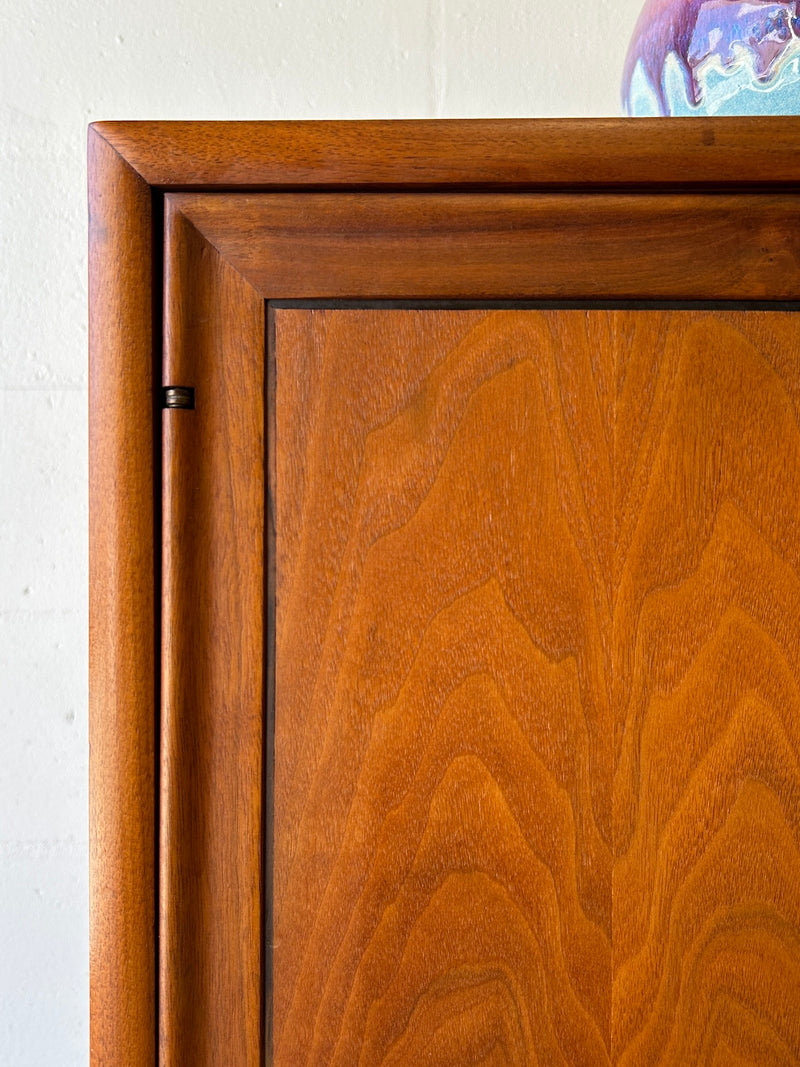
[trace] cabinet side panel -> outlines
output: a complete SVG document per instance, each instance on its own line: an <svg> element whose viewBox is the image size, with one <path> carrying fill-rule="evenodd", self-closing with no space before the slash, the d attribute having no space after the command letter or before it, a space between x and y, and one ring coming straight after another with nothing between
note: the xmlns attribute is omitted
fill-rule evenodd
<svg viewBox="0 0 800 1067"><path fill-rule="evenodd" d="M313 310L275 310L276 418L276 644L274 890L274 1037L276 1065L498 1062L592 1065L608 1063L611 992L611 838L610 593L613 566L611 460L613 377L607 315L578 312Z"/></svg>
<svg viewBox="0 0 800 1067"><path fill-rule="evenodd" d="M615 690L614 1059L621 1064L799 1063L800 1059L800 433L800 320L796 314L755 312L620 313L616 481L617 565L615 580Z"/></svg>
<svg viewBox="0 0 800 1067"><path fill-rule="evenodd" d="M97 1067L152 1067L155 1057L156 1021L155 857L156 669L154 590L153 286L151 196L148 186L101 137L89 131L90 216L89 303L90 380L90 760L90 935L91 1063Z"/></svg>
<svg viewBox="0 0 800 1067"><path fill-rule="evenodd" d="M194 388L195 410L167 410L163 412L164 486L160 919L160 1062L167 1067L252 1067L262 1060L262 884L262 769L264 602L264 303L183 219L168 210L164 385Z"/></svg>

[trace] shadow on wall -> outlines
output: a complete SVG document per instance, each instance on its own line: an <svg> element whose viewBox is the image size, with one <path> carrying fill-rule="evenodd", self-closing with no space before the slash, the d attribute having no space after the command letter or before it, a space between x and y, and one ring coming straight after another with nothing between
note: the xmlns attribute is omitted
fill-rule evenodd
<svg viewBox="0 0 800 1067"><path fill-rule="evenodd" d="M759 0L647 0L636 25L625 62L622 89L623 110L631 116L677 115L751 115L800 114L800 0L783 3Z"/></svg>

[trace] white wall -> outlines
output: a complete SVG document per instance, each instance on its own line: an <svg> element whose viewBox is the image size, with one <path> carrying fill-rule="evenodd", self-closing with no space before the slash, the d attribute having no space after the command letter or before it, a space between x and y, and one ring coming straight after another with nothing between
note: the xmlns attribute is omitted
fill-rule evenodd
<svg viewBox="0 0 800 1067"><path fill-rule="evenodd" d="M88 1062L87 901L87 540L85 127L96 118L291 118L617 115L620 67L641 0L601 0L579 7L533 0L239 0L227 3L155 0L3 0L0 9L0 241L2 245L0 345L0 1066L70 1067Z"/></svg>

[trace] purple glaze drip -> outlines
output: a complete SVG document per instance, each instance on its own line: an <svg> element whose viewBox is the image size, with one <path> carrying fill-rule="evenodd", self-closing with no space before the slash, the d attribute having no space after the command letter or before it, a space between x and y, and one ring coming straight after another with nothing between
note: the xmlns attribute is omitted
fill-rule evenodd
<svg viewBox="0 0 800 1067"><path fill-rule="evenodd" d="M693 105L699 104L700 92L696 72L699 65L713 55L717 55L724 69L733 65L737 57L735 47L751 54L755 76L764 82L773 74L781 56L792 40L800 33L799 0L780 3L769 0L647 0L637 22L625 62L622 87L623 103L629 111L631 82L636 65L641 62L643 73L655 94L661 114L668 114L663 81L666 57L674 52L684 77L688 101Z"/></svg>
<svg viewBox="0 0 800 1067"><path fill-rule="evenodd" d="M669 52L675 53L684 76L688 99L693 104L698 103L698 90L688 59L689 48L700 9L705 0L647 0L637 22L625 62L622 91L624 105L629 106L631 81L637 62L641 61L644 75L655 92L661 114L666 115L667 111L663 82L664 63Z"/></svg>
<svg viewBox="0 0 800 1067"><path fill-rule="evenodd" d="M734 46L750 54L754 72L759 80L766 81L774 71L782 54L795 35L798 20L796 3L764 2L732 2L728 0L706 0L699 14L689 52L689 62L693 70L712 55L718 56L723 67L730 67L737 59Z"/></svg>

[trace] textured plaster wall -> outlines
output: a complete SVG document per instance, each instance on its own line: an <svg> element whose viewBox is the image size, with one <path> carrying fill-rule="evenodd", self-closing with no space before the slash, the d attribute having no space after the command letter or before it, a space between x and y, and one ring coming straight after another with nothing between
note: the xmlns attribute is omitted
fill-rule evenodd
<svg viewBox="0 0 800 1067"><path fill-rule="evenodd" d="M87 868L87 484L85 127L100 118L305 118L617 115L620 69L640 0L602 0L580 7L529 0L239 0L227 3L89 0L0 0L0 699L0 1066L75 1067L88 1061Z"/></svg>

